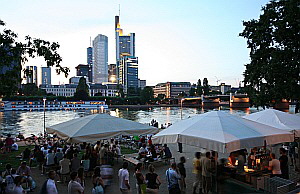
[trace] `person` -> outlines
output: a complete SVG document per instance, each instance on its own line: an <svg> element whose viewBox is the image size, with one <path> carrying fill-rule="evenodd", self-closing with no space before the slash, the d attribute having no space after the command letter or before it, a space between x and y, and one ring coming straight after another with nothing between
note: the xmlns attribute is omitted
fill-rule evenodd
<svg viewBox="0 0 300 194"><path fill-rule="evenodd" d="M24 179L22 176L19 176L15 178L14 181L14 186L11 192L13 194L26 194L27 192L23 189L21 184L23 183Z"/></svg>
<svg viewBox="0 0 300 194"><path fill-rule="evenodd" d="M12 137L11 138L11 134L8 134L6 139L5 140L6 153L7 151L8 153L11 152L12 146L14 143L14 141Z"/></svg>
<svg viewBox="0 0 300 194"><path fill-rule="evenodd" d="M193 169L192 173L195 174L195 180L193 184L193 194L196 194L197 187L199 187L199 194L203 193L202 192L202 168L200 162L201 154L200 152L196 152L195 154L195 158L193 160Z"/></svg>
<svg viewBox="0 0 300 194"><path fill-rule="evenodd" d="M15 141L13 145L12 143L12 147L11 150L14 151L18 151L18 145Z"/></svg>
<svg viewBox="0 0 300 194"><path fill-rule="evenodd" d="M218 167L218 153L216 151L212 151L211 156L212 154L211 161L212 177L212 191L216 193L217 193L217 183Z"/></svg>
<svg viewBox="0 0 300 194"><path fill-rule="evenodd" d="M129 173L127 167L128 169L128 163L126 162L124 162L122 168L123 169L120 169L118 173L119 181L119 187L122 194L126 194L130 193L129 177Z"/></svg>
<svg viewBox="0 0 300 194"><path fill-rule="evenodd" d="M85 174L87 175L89 171L90 167L90 163L89 156L86 154L84 154L83 159L81 162L82 162L82 165L84 169Z"/></svg>
<svg viewBox="0 0 300 194"><path fill-rule="evenodd" d="M135 170L134 177L136 178L136 182L137 194L142 194L142 188L141 188L145 181L144 177L141 171L143 165L141 164L143 163L138 163L136 167L135 166Z"/></svg>
<svg viewBox="0 0 300 194"><path fill-rule="evenodd" d="M43 193L52 194L58 194L57 188L54 180L56 176L56 172L54 170L50 170L48 173L48 175L49 179L45 182L46 192ZM44 189L43 187L42 190Z"/></svg>
<svg viewBox="0 0 300 194"><path fill-rule="evenodd" d="M18 166L17 173L18 175L23 176L23 177L26 182L28 182L29 189L30 188L32 188L32 182L33 180L31 176L31 170L29 166L27 166L27 164L24 160L19 167Z"/></svg>
<svg viewBox="0 0 300 194"><path fill-rule="evenodd" d="M77 153L74 153L73 159L71 161L71 171L73 172L77 172L80 167L80 159L78 157Z"/></svg>
<svg viewBox="0 0 300 194"><path fill-rule="evenodd" d="M206 157L201 160L202 171L203 187L204 193L207 193L211 191L211 175L212 177L211 171L211 167L210 152L206 152Z"/></svg>
<svg viewBox="0 0 300 194"><path fill-rule="evenodd" d="M63 176L62 175L66 175L70 173L70 161L67 157L67 155L64 155L63 159L60 161L59 162L60 169L59 173L61 176L60 179L61 177L61 181L63 181L62 178Z"/></svg>
<svg viewBox="0 0 300 194"><path fill-rule="evenodd" d="M179 172L181 176L180 186L181 191L185 191L186 185L185 179L186 177L186 170L184 164L186 161L185 157L183 155L181 158L180 156L180 161L177 165Z"/></svg>
<svg viewBox="0 0 300 194"><path fill-rule="evenodd" d="M166 145L168 144L164 144L164 148L163 149L164 153L164 157L167 158L172 158L172 154L168 146Z"/></svg>
<svg viewBox="0 0 300 194"><path fill-rule="evenodd" d="M151 147L152 145L152 135L150 135L148 141L148 146Z"/></svg>
<svg viewBox="0 0 300 194"><path fill-rule="evenodd" d="M179 181L181 178L178 172L176 163L172 163L170 168L167 170L166 171L166 179L168 183L168 186L169 194L181 194L181 191L179 185Z"/></svg>
<svg viewBox="0 0 300 194"><path fill-rule="evenodd" d="M104 144L106 145L102 146L99 152L100 160L100 165L107 163L106 162L106 158L105 157L107 156L108 152L108 144Z"/></svg>
<svg viewBox="0 0 300 194"><path fill-rule="evenodd" d="M277 176L281 176L282 173L281 172L280 165L280 161L276 159L275 154L273 153L271 153L270 156L272 160L269 163L268 171L269 170L273 171L272 172L271 178L272 177Z"/></svg>
<svg viewBox="0 0 300 194"><path fill-rule="evenodd" d="M231 166L235 166L236 162L236 153L235 152L231 152L228 158L228 160Z"/></svg>
<svg viewBox="0 0 300 194"><path fill-rule="evenodd" d="M293 166L295 164L296 167L296 154L298 154L296 151L297 146L297 142L291 142L289 145L290 149L289 150L289 156L291 160L291 166Z"/></svg>
<svg viewBox="0 0 300 194"><path fill-rule="evenodd" d="M141 146L138 153L138 158L141 159L141 158L145 158L146 154L147 154L146 145L147 144L142 144L142 148Z"/></svg>
<svg viewBox="0 0 300 194"><path fill-rule="evenodd" d="M11 169L9 174L8 174L5 176L3 176L5 179L6 186L5 191L5 193L11 193L13 190L15 185L14 181L15 179L18 175L17 176L16 171L15 169Z"/></svg>
<svg viewBox="0 0 300 194"><path fill-rule="evenodd" d="M84 193L84 189L81 184L76 181L77 177L78 178L77 174L78 176L77 172L72 172L70 175L71 180L70 181L68 185L68 194L82 194Z"/></svg>
<svg viewBox="0 0 300 194"><path fill-rule="evenodd" d="M96 150L96 152L99 152L101 147L100 141L97 141L94 147L94 150Z"/></svg>
<svg viewBox="0 0 300 194"><path fill-rule="evenodd" d="M83 188L85 187L85 183L84 168L82 167L81 166L78 170L78 172L76 180Z"/></svg>
<svg viewBox="0 0 300 194"><path fill-rule="evenodd" d="M159 176L155 173L155 169L153 165L151 163L148 168L149 172L149 173L146 174L146 179L145 177L146 183L146 193L149 194L157 194L158 192L159 186L161 185L161 181Z"/></svg>
<svg viewBox="0 0 300 194"><path fill-rule="evenodd" d="M245 160L243 155L243 151L240 150L238 153L238 158L237 159L238 163L237 168L237 172L241 173L245 171L244 170Z"/></svg>
<svg viewBox="0 0 300 194"><path fill-rule="evenodd" d="M49 150L48 151L48 152L45 158L46 162L45 161L45 166L49 166L47 167L52 166L53 166L55 165L54 160L54 154L53 154L51 149ZM45 172L45 169L43 165L42 170L42 174L46 173Z"/></svg>
<svg viewBox="0 0 300 194"><path fill-rule="evenodd" d="M288 158L286 152L287 151L283 148L280 148L280 152L281 156L279 158L280 163L280 167L282 175L281 177L285 179L289 179L289 173Z"/></svg>
<svg viewBox="0 0 300 194"><path fill-rule="evenodd" d="M31 154L31 152L28 147L26 148L25 149L22 153L22 159L25 160L29 159Z"/></svg>
<svg viewBox="0 0 300 194"><path fill-rule="evenodd" d="M55 164L59 164L59 161L62 160L64 155L62 154L64 153L62 153L60 148L57 148L56 151L54 158L55 162Z"/></svg>
<svg viewBox="0 0 300 194"><path fill-rule="evenodd" d="M103 194L104 192L103 190L105 186L104 183L103 179L101 178L101 174L100 167L96 167L94 170L94 173L92 177L93 189L92 193L95 194L101 194L101 193Z"/></svg>

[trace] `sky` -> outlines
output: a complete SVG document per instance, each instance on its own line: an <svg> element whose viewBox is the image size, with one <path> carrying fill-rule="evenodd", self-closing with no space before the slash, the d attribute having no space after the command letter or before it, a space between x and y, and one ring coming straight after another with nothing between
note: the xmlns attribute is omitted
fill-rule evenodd
<svg viewBox="0 0 300 194"><path fill-rule="evenodd" d="M196 84L198 79L208 78L209 84L214 85L221 82L237 87L239 82L243 80L244 65L249 62L249 49L247 49L246 39L238 36L244 29L242 21L257 19L261 13L261 8L269 1L265 0L155 0L50 0L34 0L0 0L0 19L6 23L5 28L15 31L19 36L21 42L27 34L32 37L60 43L59 53L63 59L61 65L69 67L71 71L68 78L76 75L75 68L78 64L87 64L86 48L90 46L90 36L93 40L99 33L108 36L108 52L109 58L108 63L115 63L115 47L114 16L119 14L119 4L120 6L120 23L124 33L136 33L136 55L139 59L139 78L147 81L147 86L153 86L159 83L170 81L187 81ZM52 75L52 84L67 84L68 80L62 75L56 75L53 68ZM45 62L41 59L29 60L26 65L46 66Z"/></svg>

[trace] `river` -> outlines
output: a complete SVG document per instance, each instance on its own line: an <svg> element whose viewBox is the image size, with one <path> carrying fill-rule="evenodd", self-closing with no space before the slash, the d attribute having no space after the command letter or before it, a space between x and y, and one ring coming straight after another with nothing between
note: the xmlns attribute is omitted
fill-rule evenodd
<svg viewBox="0 0 300 194"><path fill-rule="evenodd" d="M159 126L166 123L175 123L181 120L186 118L195 116L197 114L201 114L208 111L214 111L195 108L187 108L173 107L158 107L141 110L119 109L107 110L106 112L113 116L115 116L135 121L142 123L150 123L151 120L154 119L159 122ZM5 111L0 113L0 134L5 135L9 133L14 134L23 133L25 137L29 136L31 134L37 134L43 131L44 127L44 112L34 111L33 112L27 111ZM45 111L45 125L46 127L77 118L88 115L97 113L97 110L77 111L67 111ZM251 108L236 110L226 108L221 110L229 112L235 115L241 116L255 112L257 112L257 109ZM289 111L292 112L292 109Z"/></svg>

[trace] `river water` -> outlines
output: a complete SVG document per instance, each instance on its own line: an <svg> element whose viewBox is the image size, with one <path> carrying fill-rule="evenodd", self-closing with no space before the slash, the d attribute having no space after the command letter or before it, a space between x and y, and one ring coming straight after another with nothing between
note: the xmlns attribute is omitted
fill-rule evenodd
<svg viewBox="0 0 300 194"><path fill-rule="evenodd" d="M153 108L141 110L133 110L127 109L123 110L119 109L109 110L105 111L110 115L131 120L136 121L142 123L150 123L151 120L154 119L159 122L159 126L166 123L175 123L181 120L186 118L195 116L197 114L201 114L208 111L214 111L195 108L166 107L157 108ZM14 134L23 133L25 137L29 136L31 134L37 134L43 131L44 127L44 112L32 111L34 112L26 111L5 111L0 113L0 134L5 135L9 133ZM96 110L77 111L62 111L45 111L45 125L46 127L73 119L92 114L96 114L100 111ZM237 110L223 108L221 111L226 111L232 114L240 116L258 111L254 108L241 109ZM292 109L289 111L292 112Z"/></svg>

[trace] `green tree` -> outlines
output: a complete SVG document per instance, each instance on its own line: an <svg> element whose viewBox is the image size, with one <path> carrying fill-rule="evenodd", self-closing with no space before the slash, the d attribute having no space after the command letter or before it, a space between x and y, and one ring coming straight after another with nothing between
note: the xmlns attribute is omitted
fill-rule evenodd
<svg viewBox="0 0 300 194"><path fill-rule="evenodd" d="M299 99L300 95L300 21L300 0L273 0L267 4L262 9L262 13L257 20L253 19L249 21L243 21L244 29L239 35L247 39L247 44L250 51L250 63L246 64L246 69L244 73L244 81L246 91L257 106L263 106L268 105L272 100L280 101L283 99L290 99L294 98Z"/></svg>
<svg viewBox="0 0 300 194"><path fill-rule="evenodd" d="M27 96L36 96L38 93L38 86L37 88L36 84L32 83L30 83L22 85L22 90L24 95Z"/></svg>
<svg viewBox="0 0 300 194"><path fill-rule="evenodd" d="M201 84L201 80L199 79L198 79L196 91L197 96L201 96L203 93L203 88Z"/></svg>
<svg viewBox="0 0 300 194"><path fill-rule="evenodd" d="M81 77L79 81L78 85L76 89L76 92L74 94L74 98L77 100L88 100L89 98L89 87L86 83L86 79L83 77Z"/></svg>
<svg viewBox="0 0 300 194"><path fill-rule="evenodd" d="M21 77L20 73L23 68L23 64L28 61L29 58L43 57L46 62L48 67L51 66L55 66L57 74L64 73L67 77L69 72L69 68L60 66L60 63L62 60L61 56L56 52L60 46L59 44L55 42L51 43L47 41L29 37L31 36L25 36L25 43L17 41L18 37L16 33L11 30L4 28L5 23L0 19L0 28L4 29L0 33L0 92L0 96L8 96L15 95L21 83ZM26 73L31 73L27 71L23 71Z"/></svg>
<svg viewBox="0 0 300 194"><path fill-rule="evenodd" d="M153 100L154 94L153 88L148 86L147 86L142 90L141 90L140 94L140 98L142 103L149 103L151 99L152 100Z"/></svg>
<svg viewBox="0 0 300 194"><path fill-rule="evenodd" d="M196 94L196 90L194 86L193 85L190 89L189 94L189 96L195 96Z"/></svg>
<svg viewBox="0 0 300 194"><path fill-rule="evenodd" d="M209 93L209 87L208 80L209 79L205 78L203 80L203 91L204 95L208 95Z"/></svg>

